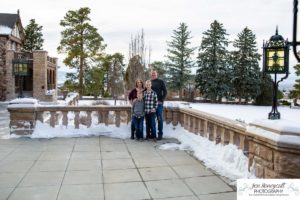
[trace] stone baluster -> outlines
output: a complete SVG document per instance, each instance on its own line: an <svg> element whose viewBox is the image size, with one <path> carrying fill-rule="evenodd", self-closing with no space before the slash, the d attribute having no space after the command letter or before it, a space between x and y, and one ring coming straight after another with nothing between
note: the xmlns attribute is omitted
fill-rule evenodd
<svg viewBox="0 0 300 200"><path fill-rule="evenodd" d="M229 143L234 145L235 144L234 139L234 132L230 130L229 132L230 136L230 140Z"/></svg>
<svg viewBox="0 0 300 200"><path fill-rule="evenodd" d="M204 125L203 129L204 135L203 133L204 137L205 137L209 138L208 127L208 121L206 120L204 120Z"/></svg>
<svg viewBox="0 0 300 200"><path fill-rule="evenodd" d="M108 125L109 115L109 111L104 111L103 114L104 122L107 127Z"/></svg>
<svg viewBox="0 0 300 200"><path fill-rule="evenodd" d="M214 124L213 127L213 141L216 141L217 137L217 128L218 128L216 124Z"/></svg>
<svg viewBox="0 0 300 200"><path fill-rule="evenodd" d="M223 144L224 146L225 142L225 128L222 127L221 130L221 134L220 132L221 136L221 144Z"/></svg>
<svg viewBox="0 0 300 200"><path fill-rule="evenodd" d="M55 116L55 124L58 125L59 125L59 113L56 113Z"/></svg>
<svg viewBox="0 0 300 200"><path fill-rule="evenodd" d="M198 132L197 126L198 122L197 124L197 118L195 117L193 117L193 133L197 134Z"/></svg>
<svg viewBox="0 0 300 200"><path fill-rule="evenodd" d="M187 130L190 132L192 132L192 116L188 115L188 126Z"/></svg>
<svg viewBox="0 0 300 200"><path fill-rule="evenodd" d="M91 126L92 122L92 116L91 118L92 111L86 111L87 115L87 128L89 128Z"/></svg>
<svg viewBox="0 0 300 200"><path fill-rule="evenodd" d="M243 152L245 149L245 136L240 134L239 137L239 147Z"/></svg>
<svg viewBox="0 0 300 200"><path fill-rule="evenodd" d="M63 116L62 121L63 125L67 127L68 125L68 111L64 111L62 112Z"/></svg>
<svg viewBox="0 0 300 200"><path fill-rule="evenodd" d="M179 117L181 126L184 127L184 123L186 122L184 122L185 114L181 112L180 111Z"/></svg>
<svg viewBox="0 0 300 200"><path fill-rule="evenodd" d="M202 137L203 133L202 120L203 119L198 119L198 131L199 135L201 135Z"/></svg>
<svg viewBox="0 0 300 200"><path fill-rule="evenodd" d="M127 111L127 125L131 120L132 116L131 115L131 110L127 110L126 113Z"/></svg>
<svg viewBox="0 0 300 200"><path fill-rule="evenodd" d="M120 111L115 111L116 116L116 120L115 123L117 127L120 127L121 118L120 117Z"/></svg>
<svg viewBox="0 0 300 200"><path fill-rule="evenodd" d="M50 125L51 127L55 127L55 126L56 118L55 120L56 116L56 111L50 111Z"/></svg>
<svg viewBox="0 0 300 200"><path fill-rule="evenodd" d="M41 112L37 112L37 120L38 120L43 123L44 121L43 115L43 111L39 111Z"/></svg>
<svg viewBox="0 0 300 200"><path fill-rule="evenodd" d="M75 129L79 129L80 119L80 115L79 117L80 111L75 111L75 116L74 121Z"/></svg>
<svg viewBox="0 0 300 200"><path fill-rule="evenodd" d="M102 111L98 111L98 122L99 124L104 123L104 119L102 113Z"/></svg>
<svg viewBox="0 0 300 200"><path fill-rule="evenodd" d="M176 126L178 123L179 118L179 114L177 110L175 111L174 109L172 112L172 122L173 126Z"/></svg>

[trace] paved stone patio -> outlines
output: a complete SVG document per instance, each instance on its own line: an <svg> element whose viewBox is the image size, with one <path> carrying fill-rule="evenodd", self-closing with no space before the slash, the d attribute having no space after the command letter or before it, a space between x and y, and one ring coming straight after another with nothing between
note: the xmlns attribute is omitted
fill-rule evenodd
<svg viewBox="0 0 300 200"><path fill-rule="evenodd" d="M189 200L236 200L235 190L227 183L225 179L216 175L187 153L183 151L169 151L159 150L158 146L165 142L178 142L171 139L156 142L141 142L103 137L90 137L82 138L32 139L25 138L5 140L0 138L0 199L35 200L66 200L70 199L87 200L146 200L150 199ZM0 136L8 133L8 113L0 109Z"/></svg>
<svg viewBox="0 0 300 200"><path fill-rule="evenodd" d="M87 138L75 138L67 139L63 138L53 139L20 139L0 140L0 199L18 199L22 200L47 199L80 199L131 200L154 199L165 199L194 200L198 199L231 200L236 198L235 191L221 178L206 168L198 161L185 152L181 151L169 151L159 150L157 147L164 142L177 142L173 140L164 140L158 143L150 142L141 142L103 137L91 137Z"/></svg>

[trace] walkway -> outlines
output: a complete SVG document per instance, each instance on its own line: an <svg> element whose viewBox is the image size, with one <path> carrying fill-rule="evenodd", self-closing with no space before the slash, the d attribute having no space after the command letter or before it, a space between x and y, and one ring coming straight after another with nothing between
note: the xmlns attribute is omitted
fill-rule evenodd
<svg viewBox="0 0 300 200"><path fill-rule="evenodd" d="M160 144L167 142L177 142L173 140L164 140L156 143L152 142L140 142L102 137L88 137L90 138L50 139L20 139L0 140L0 199L37 200L66 200L70 199L87 200L97 199L114 200L144 200L148 199L199 200L236 200L236 194L233 188L226 183L223 179L204 167L200 162L196 160L187 153L182 151L164 151L157 148ZM0 112L0 117L5 115Z"/></svg>

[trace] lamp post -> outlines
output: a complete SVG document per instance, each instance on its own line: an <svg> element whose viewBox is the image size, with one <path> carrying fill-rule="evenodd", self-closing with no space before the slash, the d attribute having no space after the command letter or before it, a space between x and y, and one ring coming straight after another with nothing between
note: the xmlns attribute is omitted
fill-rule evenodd
<svg viewBox="0 0 300 200"><path fill-rule="evenodd" d="M263 45L263 72L266 74L274 74L273 87L272 105L272 109L268 116L269 119L280 119L280 113L278 112L277 105L277 96L278 86L279 82L280 82L287 78L289 73L289 43L286 39L285 41L282 36L278 34L278 30L276 27L276 34L271 37L269 41L265 42ZM280 74L285 74L278 82L277 78L277 75Z"/></svg>
<svg viewBox="0 0 300 200"><path fill-rule="evenodd" d="M17 78L18 76L19 86L19 98L23 98L23 84L24 76L26 76L30 73L27 72L29 71L28 66L28 60L24 59L14 59L13 62L13 73Z"/></svg>
<svg viewBox="0 0 300 200"><path fill-rule="evenodd" d="M273 96L272 109L268 117L270 119L280 119L280 114L277 109L277 96L278 84L282 81L288 77L289 71L288 64L289 66L289 47L291 46L293 50L293 53L298 62L300 63L300 58L296 48L300 45L300 43L297 39L297 26L298 4L298 0L294 0L293 7L294 5L293 14L293 38L292 42L283 39L282 35L278 35L278 31L276 28L276 34L270 38L270 40L263 44L263 72L266 74L274 74L273 89ZM277 80L277 74L286 74L278 82Z"/></svg>

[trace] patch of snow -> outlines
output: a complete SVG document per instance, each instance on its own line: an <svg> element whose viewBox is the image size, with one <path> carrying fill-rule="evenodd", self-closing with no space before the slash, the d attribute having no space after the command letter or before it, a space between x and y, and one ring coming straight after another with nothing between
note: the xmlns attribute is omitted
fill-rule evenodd
<svg viewBox="0 0 300 200"><path fill-rule="evenodd" d="M256 135L260 137L266 138L275 142L277 142L287 144L296 145L300 145L300 139L299 135L280 135L280 134L269 131L255 126L248 126L246 131L252 134Z"/></svg>
<svg viewBox="0 0 300 200"><path fill-rule="evenodd" d="M248 159L243 153L237 146L231 144L227 145L216 144L212 141L209 141L208 139L198 135L196 135L187 131L180 126L173 127L169 125L164 127L164 132L168 133L167 136L171 136L181 142L179 143L181 144L169 143L160 146L160 149L167 150L186 150L191 151L196 158L204 162L205 166L214 170L220 174L232 180L235 180L241 178L254 178L253 174L248 172Z"/></svg>
<svg viewBox="0 0 300 200"><path fill-rule="evenodd" d="M23 108L35 107L39 105L39 101L37 99L31 98L16 98L18 99L11 100L9 103L8 108L18 108L18 107L22 108L25 107Z"/></svg>
<svg viewBox="0 0 300 200"><path fill-rule="evenodd" d="M251 124L261 126L274 130L279 131L285 133L291 133L300 137L300 126L294 122L286 120L287 119L275 120L262 119L258 120L254 120Z"/></svg>
<svg viewBox="0 0 300 200"><path fill-rule="evenodd" d="M6 35L10 35L12 33L12 29L10 27L6 26L0 25L0 34Z"/></svg>

